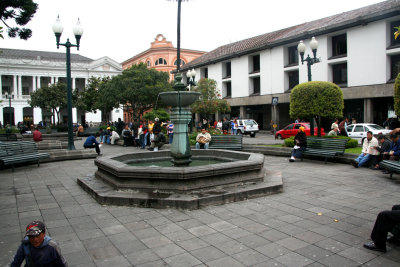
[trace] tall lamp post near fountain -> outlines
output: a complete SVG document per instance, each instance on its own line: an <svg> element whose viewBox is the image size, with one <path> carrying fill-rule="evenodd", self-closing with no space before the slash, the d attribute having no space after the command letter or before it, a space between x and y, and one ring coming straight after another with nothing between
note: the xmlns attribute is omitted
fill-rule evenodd
<svg viewBox="0 0 400 267"><path fill-rule="evenodd" d="M191 152L188 134L188 124L191 119L191 112L189 106L195 102L199 98L201 94L197 92L188 91L186 90L187 86L182 82L182 76L180 72L180 67L181 63L180 56L180 29L181 7L181 0L177 0L178 4L177 40L177 72L175 76L175 82L174 86L175 91L169 92L164 92L159 94L160 99L166 104L172 107L171 120L174 124L174 140L171 146L171 162L176 166L188 166L191 162Z"/></svg>

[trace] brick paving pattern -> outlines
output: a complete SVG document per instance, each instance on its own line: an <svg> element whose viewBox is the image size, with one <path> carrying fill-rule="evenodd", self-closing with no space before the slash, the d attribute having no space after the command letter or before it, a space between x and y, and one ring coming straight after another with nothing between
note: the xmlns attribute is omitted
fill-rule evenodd
<svg viewBox="0 0 400 267"><path fill-rule="evenodd" d="M161 210L131 207L101 206L77 185L76 178L91 174L96 170L92 159L49 163L19 167L13 173L10 169L0 170L0 266L6 266L20 243L26 224L34 219L43 220L47 226L48 232L59 244L70 266L216 266L341 266L400 266L400 247L389 246L386 254L366 250L362 246L370 233L377 214L399 202L400 189L398 176L394 176L395 180L390 180L387 175L364 168L356 169L349 165L307 160L290 164L286 158L265 156L265 167L283 171L284 193L218 206L213 206L193 211L165 209ZM103 155L138 151L131 147L103 146ZM76 142L76 147L82 147L82 142Z"/></svg>

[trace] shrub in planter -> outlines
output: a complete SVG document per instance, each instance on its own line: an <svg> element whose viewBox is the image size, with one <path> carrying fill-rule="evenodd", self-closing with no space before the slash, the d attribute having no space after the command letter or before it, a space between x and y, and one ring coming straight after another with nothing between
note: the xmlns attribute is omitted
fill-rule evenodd
<svg viewBox="0 0 400 267"><path fill-rule="evenodd" d="M2 134L9 133L20 133L20 130L18 128L12 127L13 128L8 128L0 129L0 133Z"/></svg>

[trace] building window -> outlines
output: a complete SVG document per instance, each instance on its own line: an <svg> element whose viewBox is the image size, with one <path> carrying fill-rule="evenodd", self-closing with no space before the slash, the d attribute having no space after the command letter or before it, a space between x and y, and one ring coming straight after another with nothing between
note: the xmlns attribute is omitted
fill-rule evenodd
<svg viewBox="0 0 400 267"><path fill-rule="evenodd" d="M288 65L298 65L299 60L297 46L290 46L292 47L288 47Z"/></svg>
<svg viewBox="0 0 400 267"><path fill-rule="evenodd" d="M9 94L11 94L11 87L9 86L2 86L2 92L3 96L6 92Z"/></svg>
<svg viewBox="0 0 400 267"><path fill-rule="evenodd" d="M167 65L167 63L165 59L161 58L159 58L155 63L155 65Z"/></svg>
<svg viewBox="0 0 400 267"><path fill-rule="evenodd" d="M224 88L223 94L223 98L229 98L233 95L232 94L231 82L224 82L223 85L223 90Z"/></svg>
<svg viewBox="0 0 400 267"><path fill-rule="evenodd" d="M180 58L181 64L181 66L185 65L185 61L181 59ZM175 60L174 65L177 66L177 60Z"/></svg>
<svg viewBox="0 0 400 267"><path fill-rule="evenodd" d="M395 21L390 24L390 30L391 46L399 46L400 44L400 38L395 39L394 36L394 34L397 30L393 27L397 27L400 26L400 19L399 21Z"/></svg>
<svg viewBox="0 0 400 267"><path fill-rule="evenodd" d="M347 74L347 63L344 63L340 64L332 65L332 82L340 86L347 86L348 79Z"/></svg>
<svg viewBox="0 0 400 267"><path fill-rule="evenodd" d="M151 66L151 62L149 61L146 62L147 67L150 67Z"/></svg>
<svg viewBox="0 0 400 267"><path fill-rule="evenodd" d="M22 87L22 95L29 95L29 87Z"/></svg>
<svg viewBox="0 0 400 267"><path fill-rule="evenodd" d="M391 57L391 74L390 79L392 80L396 79L397 76L400 72L400 55L394 55L392 56Z"/></svg>
<svg viewBox="0 0 400 267"><path fill-rule="evenodd" d="M230 78L231 76L231 62L227 62L225 63L224 64L224 69L223 73L225 74L223 78Z"/></svg>
<svg viewBox="0 0 400 267"><path fill-rule="evenodd" d="M260 72L260 55L254 55L256 56L252 56L251 61L252 59L252 66L250 74L251 73L256 73Z"/></svg>
<svg viewBox="0 0 400 267"><path fill-rule="evenodd" d="M255 77L250 79L250 95L259 95L260 93L260 77Z"/></svg>
<svg viewBox="0 0 400 267"><path fill-rule="evenodd" d="M201 78L208 78L208 68L202 68L201 71Z"/></svg>
<svg viewBox="0 0 400 267"><path fill-rule="evenodd" d="M290 90L294 88L295 86L299 84L299 71L297 70L295 71L293 71L287 72L288 78L288 90Z"/></svg>
<svg viewBox="0 0 400 267"><path fill-rule="evenodd" d="M332 39L332 57L345 56L347 56L347 39L346 34L341 34L343 35L333 36Z"/></svg>

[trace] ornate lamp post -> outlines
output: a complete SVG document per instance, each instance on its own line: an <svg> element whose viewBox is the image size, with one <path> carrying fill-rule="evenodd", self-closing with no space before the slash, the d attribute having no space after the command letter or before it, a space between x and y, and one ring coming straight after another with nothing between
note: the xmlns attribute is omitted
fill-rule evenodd
<svg viewBox="0 0 400 267"><path fill-rule="evenodd" d="M308 80L309 82L312 80L311 67L314 64L320 62L320 61L316 56L318 46L318 42L315 38L313 36L310 42L310 47L313 53L313 58L311 58L309 54L308 54L306 58L304 60L304 55L306 50L306 46L301 39L297 47L299 54L300 52L301 60L303 65L305 60L307 63L308 76ZM311 118L310 123L310 135L314 137L314 118Z"/></svg>
<svg viewBox="0 0 400 267"><path fill-rule="evenodd" d="M194 69L187 71L188 82L187 82L189 86L189 91L191 91L191 86L196 86L195 78L196 72Z"/></svg>
<svg viewBox="0 0 400 267"><path fill-rule="evenodd" d="M71 44L68 37L66 43L60 43L60 38L64 28L58 17L56 21L53 25L53 31L56 37L57 49L58 49L60 45L66 47L66 61L67 83L67 99L68 121L68 150L75 150L73 135L72 109L72 96L71 73L70 47L77 47L77 50L79 50L80 40L83 33L83 29L78 18L77 24L73 28L73 32L75 36L76 40L76 44Z"/></svg>
<svg viewBox="0 0 400 267"><path fill-rule="evenodd" d="M8 98L9 102L9 124L11 128L12 124L12 120L11 105L11 100L14 99L14 95L12 94L9 95L8 92L5 92L5 96L7 100Z"/></svg>

